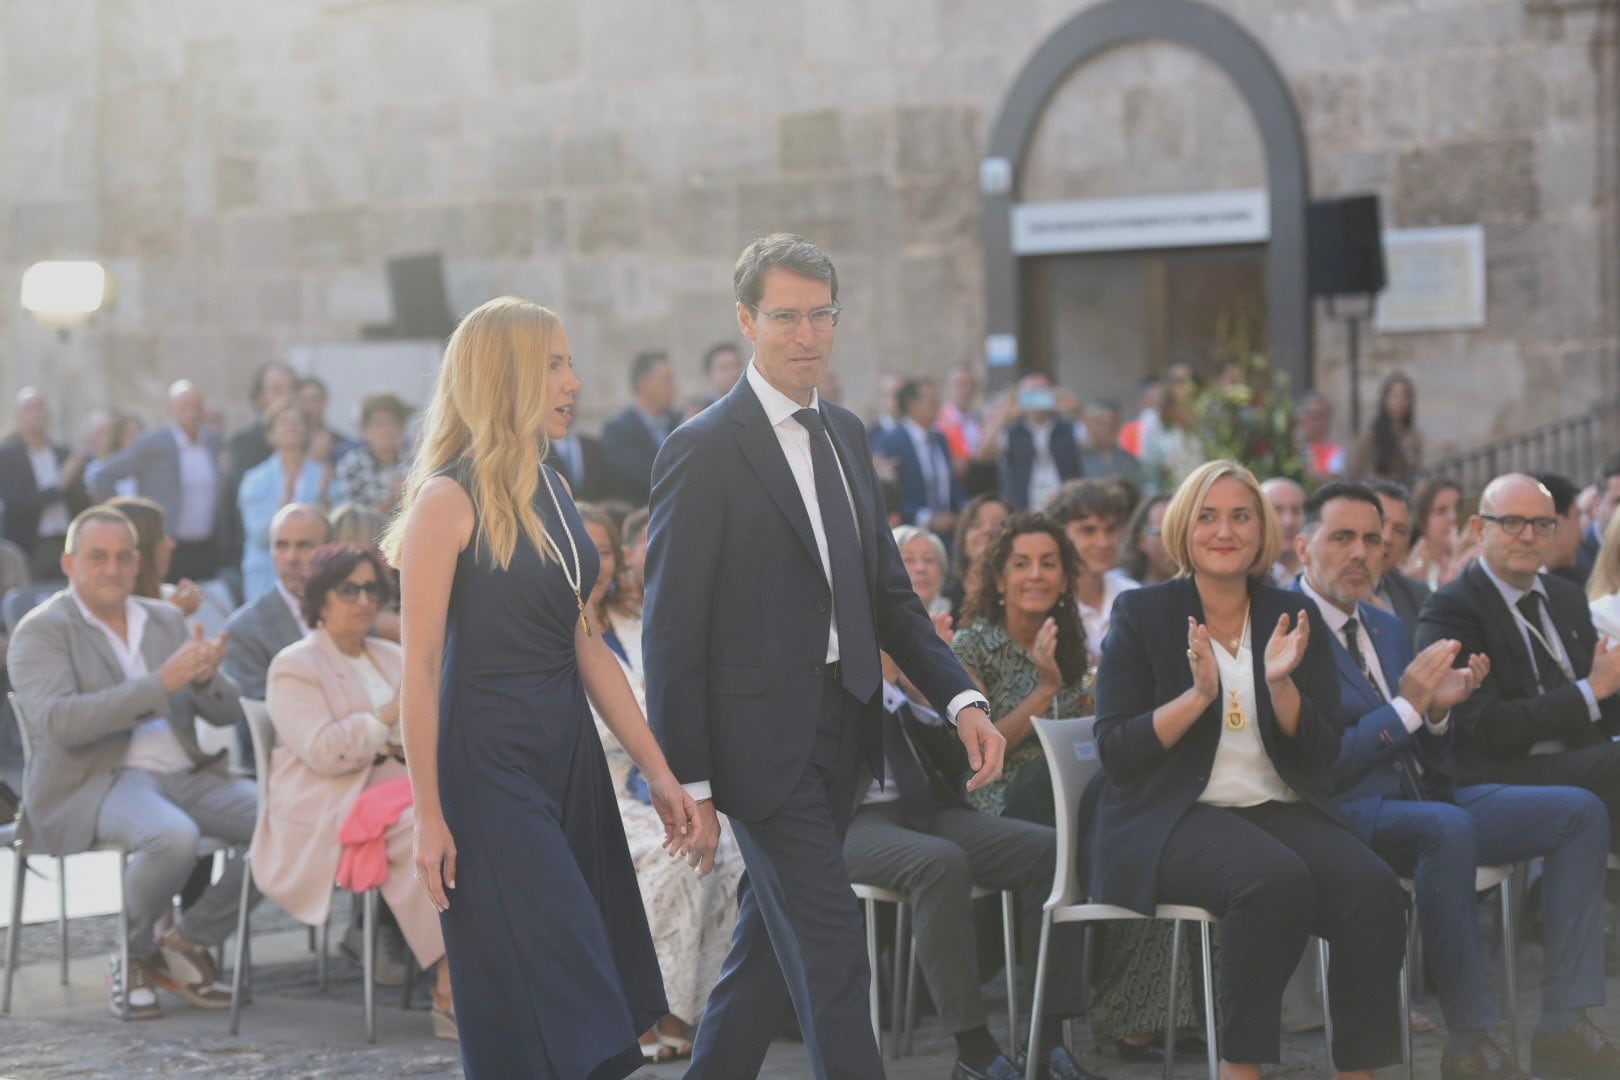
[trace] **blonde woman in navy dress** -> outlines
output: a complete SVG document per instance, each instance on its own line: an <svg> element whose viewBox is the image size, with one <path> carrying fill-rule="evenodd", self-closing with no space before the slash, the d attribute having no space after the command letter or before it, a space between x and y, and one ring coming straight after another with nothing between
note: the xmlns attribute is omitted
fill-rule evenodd
<svg viewBox="0 0 1620 1080"><path fill-rule="evenodd" d="M417 874L441 915L465 1071L469 1079L519 1077L606 1080L627 1076L643 1064L637 1036L667 1012L660 971L590 704L594 705L647 778L672 857L713 852L692 800L676 782L613 655L584 617L583 604L599 572L598 558L562 478L543 463L547 441L566 435L577 388L565 331L554 313L526 301L503 297L468 314L449 341L405 500L384 544L401 573L405 673L401 695L406 754L415 798Z"/></svg>

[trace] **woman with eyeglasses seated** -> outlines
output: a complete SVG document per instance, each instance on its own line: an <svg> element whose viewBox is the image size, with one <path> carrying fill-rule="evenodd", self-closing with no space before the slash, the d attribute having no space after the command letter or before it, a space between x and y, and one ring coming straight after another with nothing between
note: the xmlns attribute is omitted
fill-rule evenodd
<svg viewBox="0 0 1620 1080"><path fill-rule="evenodd" d="M1198 467L1180 484L1165 513L1162 537L1180 572L1169 582L1126 592L1117 599L1097 678L1096 748L1104 770L1089 791L1088 845L1082 859L1094 899L1151 915L1159 903L1205 907L1221 919L1220 988L1222 1076L1228 1080L1259 1080L1261 1064L1280 1060L1280 1001L1311 934L1328 941L1334 1065L1341 1077L1371 1080L1375 1069L1401 1060L1397 983L1405 944L1406 900L1390 868L1344 826L1328 798L1327 773L1340 745L1338 676L1326 627L1315 606L1265 580L1281 541L1275 517L1251 472L1235 462L1216 460Z"/></svg>
<svg viewBox="0 0 1620 1080"><path fill-rule="evenodd" d="M303 615L314 632L276 655L267 675L267 706L275 731L266 802L261 806L252 846L254 884L301 922L318 926L327 920L342 847L338 834L360 794L385 781L405 777L399 725L402 654L398 646L371 635L378 613L393 596L392 575L374 549L356 544L327 544L313 553L303 595ZM384 832L389 876L380 889L422 971L437 965L432 1017L435 1035L449 1040L457 1036L439 919L428 896L413 877L414 814L408 806Z"/></svg>
<svg viewBox="0 0 1620 1080"><path fill-rule="evenodd" d="M953 609L952 603L942 592L949 563L944 544L937 535L917 526L902 524L893 528L893 535L915 592L930 617L949 616Z"/></svg>

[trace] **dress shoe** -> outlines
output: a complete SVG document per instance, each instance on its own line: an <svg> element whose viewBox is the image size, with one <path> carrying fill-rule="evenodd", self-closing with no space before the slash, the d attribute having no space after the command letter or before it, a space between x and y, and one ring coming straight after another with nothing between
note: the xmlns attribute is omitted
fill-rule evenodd
<svg viewBox="0 0 1620 1080"><path fill-rule="evenodd" d="M128 1016L130 1020L146 1020L161 1017L162 1011L157 998L151 970L155 961L132 956L130 962L130 974L127 991L129 995ZM107 979L111 1012L115 1017L124 1018L123 1000L126 989L122 971L120 954L114 953L109 960Z"/></svg>
<svg viewBox="0 0 1620 1080"><path fill-rule="evenodd" d="M1022 1080L1023 1074L1004 1056L999 1055L982 1069L973 1067L960 1060L956 1062L951 1074L951 1080Z"/></svg>
<svg viewBox="0 0 1620 1080"><path fill-rule="evenodd" d="M1502 1048L1488 1037L1481 1036L1465 1054L1456 1055L1448 1048L1442 1056L1441 1065L1442 1080L1523 1080L1531 1080L1529 1075L1519 1070Z"/></svg>
<svg viewBox="0 0 1620 1080"><path fill-rule="evenodd" d="M1583 1018L1571 1029L1555 1034L1536 1032L1533 1038L1531 1049L1531 1072L1544 1080L1617 1080L1620 1076L1620 1051L1587 1019Z"/></svg>
<svg viewBox="0 0 1620 1080"><path fill-rule="evenodd" d="M1108 1080L1103 1076L1085 1069L1077 1063L1063 1046L1054 1046L1049 1055L1046 1066L1040 1075L1046 1080Z"/></svg>

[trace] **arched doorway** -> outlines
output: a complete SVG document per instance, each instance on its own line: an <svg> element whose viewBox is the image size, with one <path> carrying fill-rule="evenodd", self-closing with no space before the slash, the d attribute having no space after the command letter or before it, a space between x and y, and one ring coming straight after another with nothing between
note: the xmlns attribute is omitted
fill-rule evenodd
<svg viewBox="0 0 1620 1080"><path fill-rule="evenodd" d="M1055 367L1053 337L1064 332L1047 309L1050 296L1079 288L1103 297L1125 276L1139 276L1159 290L1160 304L1143 304L1148 335L1173 336L1174 327L1165 321L1163 296L1185 308L1208 302L1209 282L1252 282L1260 325L1251 336L1262 343L1274 366L1302 389L1312 380L1310 304L1306 276L1306 206L1310 189L1305 143L1292 95L1270 55L1233 19L1194 0L1110 0L1080 13L1052 33L1026 64L1011 88L993 128L982 174L988 358L999 383L1019 367ZM1076 202L1024 202L1031 147L1054 95L1078 69L1112 49L1162 42L1191 51L1223 75L1253 122L1262 161L1255 170L1262 187ZM1173 353L1162 339L1148 368L1129 373L1131 379ZM1131 252L1129 263L1096 258L1112 252Z"/></svg>

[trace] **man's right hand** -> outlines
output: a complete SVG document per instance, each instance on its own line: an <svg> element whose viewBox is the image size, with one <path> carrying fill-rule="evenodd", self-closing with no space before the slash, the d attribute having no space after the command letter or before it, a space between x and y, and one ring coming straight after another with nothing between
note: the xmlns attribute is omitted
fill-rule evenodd
<svg viewBox="0 0 1620 1080"><path fill-rule="evenodd" d="M702 877L714 870L717 851L720 839L720 828L717 811L712 798L697 802L698 837L687 856L689 864Z"/></svg>
<svg viewBox="0 0 1620 1080"><path fill-rule="evenodd" d="M1597 647L1588 680L1594 696L1601 700L1620 691L1620 645L1616 645L1607 635L1601 637Z"/></svg>
<svg viewBox="0 0 1620 1080"><path fill-rule="evenodd" d="M193 637L182 645L159 669L158 674L165 691L172 694L192 683L211 677L217 668L223 653L223 643L204 640L200 625L193 628Z"/></svg>

